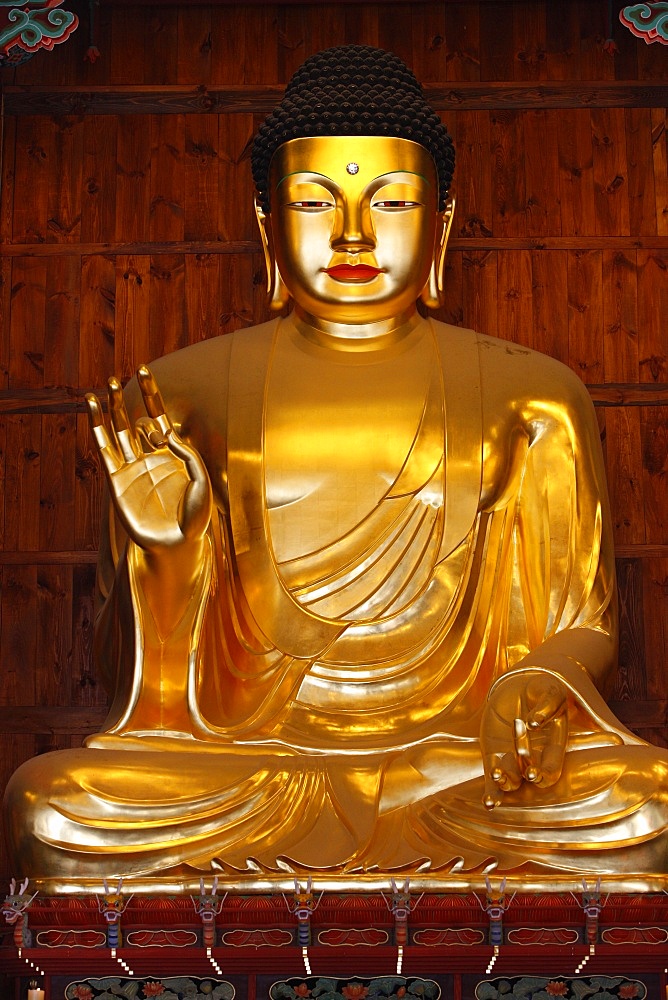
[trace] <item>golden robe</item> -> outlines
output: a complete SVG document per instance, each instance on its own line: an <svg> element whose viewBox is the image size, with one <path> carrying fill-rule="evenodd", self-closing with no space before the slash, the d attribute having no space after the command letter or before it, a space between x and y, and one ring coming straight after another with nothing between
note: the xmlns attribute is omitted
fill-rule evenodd
<svg viewBox="0 0 668 1000"><path fill-rule="evenodd" d="M23 766L10 788L14 850L30 877L81 878L99 873L103 854L113 874L151 876L215 871L241 877L315 871L352 884L361 874L526 871L541 873L666 873L666 757L621 727L603 700L616 659L616 605L612 545L597 425L587 391L569 369L528 349L427 320L387 350L347 351L307 338L290 317L190 347L152 365L169 414L206 463L216 502L208 549L182 629L188 630L188 662L160 681L182 708L153 730L141 708L146 674L166 669L150 659L169 638L155 636L142 592L136 549L112 516L101 548L96 655L115 697L105 732L89 739L85 749L52 754ZM486 698L504 673L534 668L559 677L569 690L569 735L563 775L551 789L525 785L492 811L484 809L480 725ZM139 394L129 390L129 409L140 416Z"/></svg>

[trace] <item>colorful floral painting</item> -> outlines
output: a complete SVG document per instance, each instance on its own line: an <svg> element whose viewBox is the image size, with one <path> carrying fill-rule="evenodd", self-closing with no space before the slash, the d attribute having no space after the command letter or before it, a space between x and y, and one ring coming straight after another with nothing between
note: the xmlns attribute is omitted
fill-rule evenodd
<svg viewBox="0 0 668 1000"><path fill-rule="evenodd" d="M209 978L201 979L190 977L157 977L135 978L108 977L100 979L89 979L71 983L66 987L65 996L66 1000L131 1000L150 1000L155 997L161 1000L234 1000L235 994L234 987L228 982Z"/></svg>
<svg viewBox="0 0 668 1000"><path fill-rule="evenodd" d="M620 12L620 21L637 37L641 38L648 44L657 42L668 45L668 2L662 0L658 2L638 3L626 6Z"/></svg>
<svg viewBox="0 0 668 1000"><path fill-rule="evenodd" d="M476 1000L552 1000L556 997L566 1000L647 1000L647 989L642 982L620 977L593 976L588 978L572 978L560 976L548 977L527 977L501 978L480 983L476 989Z"/></svg>
<svg viewBox="0 0 668 1000"><path fill-rule="evenodd" d="M269 992L271 1000L439 1000L441 991L437 983L430 980L397 976L386 976L369 979L356 977L339 979L319 977L293 978L272 984Z"/></svg>

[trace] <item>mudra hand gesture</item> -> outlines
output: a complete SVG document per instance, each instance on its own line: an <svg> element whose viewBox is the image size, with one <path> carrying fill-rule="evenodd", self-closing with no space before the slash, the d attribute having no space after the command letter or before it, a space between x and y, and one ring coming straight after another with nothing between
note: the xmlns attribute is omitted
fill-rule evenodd
<svg viewBox="0 0 668 1000"><path fill-rule="evenodd" d="M530 670L507 674L492 690L483 714L481 729L481 744L485 774L484 805L491 810L502 803L503 793L515 791L525 782L540 787L549 787L557 782L562 772L568 732L567 701L567 690L559 679L543 671Z"/></svg>
<svg viewBox="0 0 668 1000"><path fill-rule="evenodd" d="M93 393L86 396L92 428L104 467L114 507L129 537L144 550L155 553L202 539L209 525L212 507L211 487L207 471L199 454L181 439L165 410L161 395L153 375L146 366L141 366L136 375L148 416L139 419L133 429L130 424L119 380L113 377L109 380L110 427L106 425L99 400Z"/></svg>

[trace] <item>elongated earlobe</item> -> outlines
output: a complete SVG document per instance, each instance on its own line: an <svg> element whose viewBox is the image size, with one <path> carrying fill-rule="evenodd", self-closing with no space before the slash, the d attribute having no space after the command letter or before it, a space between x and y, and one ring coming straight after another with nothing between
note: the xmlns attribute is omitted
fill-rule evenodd
<svg viewBox="0 0 668 1000"><path fill-rule="evenodd" d="M455 202L452 198L447 203L444 211L440 213L432 263L428 280L420 296L421 301L430 309L438 309L444 302L444 284L446 251L454 216Z"/></svg>
<svg viewBox="0 0 668 1000"><path fill-rule="evenodd" d="M267 281L267 291L269 298L269 306L272 311L279 311L289 304L291 296L280 274L270 242L267 216L255 197L254 204L256 217L258 224L265 262Z"/></svg>

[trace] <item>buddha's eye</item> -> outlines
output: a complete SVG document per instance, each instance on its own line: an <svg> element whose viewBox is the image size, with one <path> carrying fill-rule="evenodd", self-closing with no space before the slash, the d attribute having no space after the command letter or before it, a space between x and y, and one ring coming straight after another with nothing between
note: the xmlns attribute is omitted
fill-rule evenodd
<svg viewBox="0 0 668 1000"><path fill-rule="evenodd" d="M391 200L387 199L376 202L372 205L373 208L388 209L390 210L395 209L403 209L407 208L418 207L419 203L417 202L405 200Z"/></svg>
<svg viewBox="0 0 668 1000"><path fill-rule="evenodd" d="M313 211L330 209L335 205L331 202L319 200L304 200L302 201L296 201L289 204L289 208L294 208Z"/></svg>

